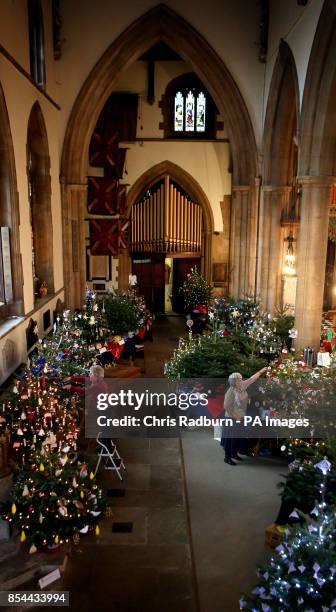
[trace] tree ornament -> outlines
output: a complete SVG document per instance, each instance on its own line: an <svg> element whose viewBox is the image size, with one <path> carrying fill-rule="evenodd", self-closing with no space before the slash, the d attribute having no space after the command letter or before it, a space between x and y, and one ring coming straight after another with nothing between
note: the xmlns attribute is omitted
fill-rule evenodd
<svg viewBox="0 0 336 612"><path fill-rule="evenodd" d="M95 535L98 536L100 535L100 529L98 525L96 525L95 530Z"/></svg>
<svg viewBox="0 0 336 612"><path fill-rule="evenodd" d="M24 487L22 494L23 497L29 496L30 495L29 490L27 484L25 484Z"/></svg>
<svg viewBox="0 0 336 612"><path fill-rule="evenodd" d="M21 543L25 541L26 539L26 535L23 529L21 532L20 539L20 541Z"/></svg>
<svg viewBox="0 0 336 612"><path fill-rule="evenodd" d="M41 463L39 467L39 471L41 472L44 472L45 469L43 463Z"/></svg>
<svg viewBox="0 0 336 612"><path fill-rule="evenodd" d="M37 551L37 549L35 545L33 544L32 544L29 550L29 554L35 554Z"/></svg>
<svg viewBox="0 0 336 612"><path fill-rule="evenodd" d="M14 515L15 514L17 510L16 505L14 502L11 507L11 513Z"/></svg>
<svg viewBox="0 0 336 612"><path fill-rule="evenodd" d="M63 503L59 508L59 513L63 516L68 516L68 511L65 505Z"/></svg>
<svg viewBox="0 0 336 612"><path fill-rule="evenodd" d="M80 469L80 477L82 478L86 478L88 474L87 468L86 464L83 464Z"/></svg>
<svg viewBox="0 0 336 612"><path fill-rule="evenodd" d="M91 471L89 476L90 480L93 480L94 478L94 473Z"/></svg>

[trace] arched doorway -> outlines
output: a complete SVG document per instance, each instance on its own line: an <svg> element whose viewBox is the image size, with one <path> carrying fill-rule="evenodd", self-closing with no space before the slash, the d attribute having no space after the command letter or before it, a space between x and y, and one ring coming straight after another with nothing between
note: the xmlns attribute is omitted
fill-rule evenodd
<svg viewBox="0 0 336 612"><path fill-rule="evenodd" d="M302 191L300 233L298 245L298 281L296 303L296 326L298 330L298 345L319 347L324 291L329 219L333 187L336 183L336 121L335 108L336 86L336 0L327 0L324 4L317 28L308 67L302 105L300 133L299 176Z"/></svg>
<svg viewBox="0 0 336 612"><path fill-rule="evenodd" d="M49 294L54 292L53 264L53 235L51 205L51 189L50 166L49 149L46 128L40 105L37 101L32 108L28 122L27 139L27 168L31 225L32 229L32 270L34 286L34 299L38 299L40 287L44 282L47 286Z"/></svg>
<svg viewBox="0 0 336 612"><path fill-rule="evenodd" d="M0 212L1 239L0 260L0 319L13 315L23 315L23 281L19 231L19 207L13 146L9 121L6 104L2 89L0 85L0 197L1 201Z"/></svg>
<svg viewBox="0 0 336 612"><path fill-rule="evenodd" d="M77 242L83 239L79 211L85 206L87 197L87 160L90 140L100 112L111 93L122 73L148 49L161 40L178 52L184 60L188 62L205 85L224 119L232 150L234 185L238 187L233 214L241 215L242 197L254 219L256 206L255 189L255 177L257 173L257 153L253 130L246 106L232 77L224 64L206 40L183 19L165 5L159 5L129 26L112 44L98 62L88 77L81 90L72 110L65 137L62 160L63 237L64 243L64 276L68 304L73 307L81 305L85 286L85 258L78 256L73 237L75 233ZM249 272L252 278L255 273L255 257ZM241 265L239 253L235 260L237 268ZM244 186L244 192L240 190L240 186ZM78 228L74 234L73 227Z"/></svg>
<svg viewBox="0 0 336 612"><path fill-rule="evenodd" d="M209 282L211 278L211 241L213 230L213 218L211 206L205 193L194 178L177 165L168 160L153 167L142 175L133 185L127 196L127 215L131 221L131 239L129 256L132 260L132 272L139 277L139 284L146 295L147 303L153 305L156 311L171 311L180 312L182 308L179 292L179 288L192 266L198 266ZM126 279L120 279L124 285Z"/></svg>
<svg viewBox="0 0 336 612"><path fill-rule="evenodd" d="M297 241L300 216L300 188L297 181L299 113L299 91L297 74L294 57L288 44L282 39L273 73L266 112L264 131L264 157L261 217L262 220L259 245L260 271L258 290L266 310L273 312L278 307L286 307L294 312L296 289L296 269L294 265L294 246Z"/></svg>

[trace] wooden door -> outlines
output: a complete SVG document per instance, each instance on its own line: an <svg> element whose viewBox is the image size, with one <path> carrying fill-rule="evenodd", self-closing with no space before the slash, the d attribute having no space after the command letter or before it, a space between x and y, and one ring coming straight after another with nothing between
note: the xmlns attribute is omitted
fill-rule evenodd
<svg viewBox="0 0 336 612"><path fill-rule="evenodd" d="M185 312L184 305L183 297L181 294L180 289L187 278L188 274L193 267L197 266L198 270L200 270L201 259L199 257L191 258L173 258L173 274L172 307L174 312L181 313Z"/></svg>
<svg viewBox="0 0 336 612"><path fill-rule="evenodd" d="M132 267L132 273L136 275L139 288L139 293L143 295L147 306L152 312L159 313L164 313L164 297L165 293L164 276L164 255L159 254L154 256L151 253L150 257L145 255L133 258Z"/></svg>

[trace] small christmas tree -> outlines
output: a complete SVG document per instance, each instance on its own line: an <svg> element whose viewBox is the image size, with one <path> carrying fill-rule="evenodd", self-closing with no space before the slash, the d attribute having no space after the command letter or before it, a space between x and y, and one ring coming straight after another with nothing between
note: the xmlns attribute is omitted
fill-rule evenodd
<svg viewBox="0 0 336 612"><path fill-rule="evenodd" d="M27 462L30 453L43 448L57 449L66 444L75 450L79 431L78 397L62 391L55 381L49 382L43 373L39 378L28 373L25 377L16 382L9 399L3 403L0 413L0 426L2 430L10 431L10 442L12 457L16 463Z"/></svg>
<svg viewBox="0 0 336 612"><path fill-rule="evenodd" d="M105 506L101 491L95 481L93 473L89 471L86 464L78 462L75 455L71 456L69 447L65 447L61 453L46 452L33 454L29 463L21 466L15 471L11 503L2 517L7 520L20 532L21 543L27 540L30 553L36 552L37 547L45 545L51 546L58 545L74 537L94 529L99 534L98 524Z"/></svg>
<svg viewBox="0 0 336 612"><path fill-rule="evenodd" d="M192 268L185 281L180 289L184 299L184 304L186 311L191 311L195 307L199 305L208 305L211 297L211 287L202 274L198 271L197 267Z"/></svg>
<svg viewBox="0 0 336 612"><path fill-rule="evenodd" d="M124 335L130 332L135 332L143 324L145 315L145 304L142 298L135 293L137 292L130 290L126 291L116 290L104 297L104 318L105 326L109 329L111 334L117 334Z"/></svg>

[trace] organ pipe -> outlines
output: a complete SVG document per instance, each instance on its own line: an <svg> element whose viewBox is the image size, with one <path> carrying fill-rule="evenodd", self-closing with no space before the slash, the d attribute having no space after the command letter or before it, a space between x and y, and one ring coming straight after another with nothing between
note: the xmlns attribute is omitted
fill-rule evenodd
<svg viewBox="0 0 336 612"><path fill-rule="evenodd" d="M166 177L156 188L133 205L131 215L131 251L136 252L191 252L200 253L202 246L202 210L199 204L195 202Z"/></svg>

